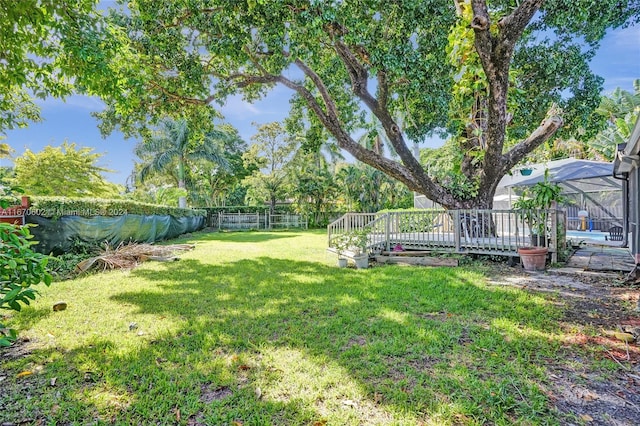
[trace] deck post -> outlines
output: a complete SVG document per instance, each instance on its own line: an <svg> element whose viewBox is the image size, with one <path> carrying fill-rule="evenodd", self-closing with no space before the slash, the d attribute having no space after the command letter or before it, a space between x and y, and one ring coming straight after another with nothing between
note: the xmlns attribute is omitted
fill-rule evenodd
<svg viewBox="0 0 640 426"><path fill-rule="evenodd" d="M551 215L551 244L554 249L551 253L551 263L557 263L558 259L558 238L557 234L558 214L557 206L555 200L552 204L552 210L550 211Z"/></svg>
<svg viewBox="0 0 640 426"><path fill-rule="evenodd" d="M391 249L390 244L390 220L391 214L392 213L388 212L385 215L385 244L386 250L388 253Z"/></svg>
<svg viewBox="0 0 640 426"><path fill-rule="evenodd" d="M455 248L456 252L460 252L461 250L461 230L460 211L458 210L454 210L453 213L454 226L453 227L454 234Z"/></svg>

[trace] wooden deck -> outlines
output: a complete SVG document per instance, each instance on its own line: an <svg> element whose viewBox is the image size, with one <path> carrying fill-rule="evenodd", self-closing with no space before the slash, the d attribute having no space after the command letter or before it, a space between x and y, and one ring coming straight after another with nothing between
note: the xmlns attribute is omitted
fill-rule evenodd
<svg viewBox="0 0 640 426"><path fill-rule="evenodd" d="M371 255L390 252L395 249L409 251L425 251L439 253L481 254L511 256L518 256L518 248L533 245L530 229L525 221L522 212L511 210L426 210L406 212L389 212L377 214L363 214L353 213L347 214L328 226L329 250L336 251L332 243L338 235L355 231L366 230L368 237L367 252ZM551 210L535 212L547 226L547 245L553 261L557 261L557 248L563 246L566 224L565 215L562 211Z"/></svg>
<svg viewBox="0 0 640 426"><path fill-rule="evenodd" d="M449 252L453 251L457 252L482 253L486 253L490 254L496 252L513 255L517 255L517 249L522 246L531 244L519 244L519 240L517 236L476 237L462 238L458 239L458 235L452 232L435 234L429 233L398 233L389 235L389 241L392 248L398 244L400 244L404 250L425 250ZM377 235L374 239L380 238Z"/></svg>

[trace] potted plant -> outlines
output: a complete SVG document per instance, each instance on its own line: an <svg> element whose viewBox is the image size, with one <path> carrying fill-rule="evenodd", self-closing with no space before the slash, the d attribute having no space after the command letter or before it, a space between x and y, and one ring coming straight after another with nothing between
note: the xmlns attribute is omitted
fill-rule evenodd
<svg viewBox="0 0 640 426"><path fill-rule="evenodd" d="M333 239L332 244L335 248L338 255L337 266L344 269L347 265L348 260L345 256L345 253L349 247L347 239L345 234L340 234Z"/></svg>
<svg viewBox="0 0 640 426"><path fill-rule="evenodd" d="M338 254L338 266L345 267L347 262L347 257L353 258L358 269L363 269L368 267L368 254L366 249L368 238L368 234L366 230L352 230L336 236L331 243L335 247Z"/></svg>
<svg viewBox="0 0 640 426"><path fill-rule="evenodd" d="M544 270L548 251L547 246L547 238L548 234L547 223L547 211L556 203L563 200L561 193L561 189L558 184L549 182L548 170L545 169L544 180L535 184L531 189L524 191L520 199L514 203L514 207L520 211L520 215L529 228L531 241L531 247L522 247L517 249L525 269L533 271Z"/></svg>
<svg viewBox="0 0 640 426"><path fill-rule="evenodd" d="M533 170L532 168L525 167L521 169L520 170L520 174L523 176L529 176L531 175Z"/></svg>
<svg viewBox="0 0 640 426"><path fill-rule="evenodd" d="M541 247L546 247L548 231L547 226L547 212L554 204L563 200L561 193L561 188L558 184L549 182L548 169L544 173L544 181L536 183L533 187L524 191L521 197L514 203L514 207L520 211L520 215L529 227L532 246Z"/></svg>

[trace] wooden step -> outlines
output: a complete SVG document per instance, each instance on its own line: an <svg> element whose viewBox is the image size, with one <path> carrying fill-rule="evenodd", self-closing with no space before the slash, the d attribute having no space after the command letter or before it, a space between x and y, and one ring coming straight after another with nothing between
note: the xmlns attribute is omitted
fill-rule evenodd
<svg viewBox="0 0 640 426"><path fill-rule="evenodd" d="M383 264L400 264L409 265L432 266L458 266L458 259L452 258L429 257L424 255L420 256L400 255L401 256L391 255L376 255L375 258L376 262Z"/></svg>
<svg viewBox="0 0 640 426"><path fill-rule="evenodd" d="M406 250L404 251L382 251L381 254L387 256L399 256L397 257L404 256L414 257L427 256L431 255L435 252L432 251L422 250Z"/></svg>

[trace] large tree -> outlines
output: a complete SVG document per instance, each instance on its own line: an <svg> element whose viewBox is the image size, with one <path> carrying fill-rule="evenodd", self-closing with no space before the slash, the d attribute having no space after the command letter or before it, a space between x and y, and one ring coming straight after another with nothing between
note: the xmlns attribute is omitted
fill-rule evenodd
<svg viewBox="0 0 640 426"><path fill-rule="evenodd" d="M204 114L206 107L228 95L242 92L248 100L255 99L277 84L294 91L294 111L310 123L307 144L322 141L321 132L329 132L339 146L357 158L449 208L490 207L499 178L563 127L565 138L574 133L594 132L592 111L597 107L602 80L589 70L588 63L607 28L617 27L639 19L639 0L469 0L409 0L398 2L371 0L352 2L312 2L296 0L273 2L222 0L131 0L126 13L112 14L111 25L126 34L131 43L126 50L137 57L136 66L108 63L113 74L128 91L126 96L105 96L108 108L102 115L104 131L117 125L130 132L154 109L171 105ZM429 164L422 165L408 146L435 131L448 134L460 154L455 166L469 191L447 186L430 173ZM365 109L374 115L399 158L391 160L356 142L353 131L362 124Z"/></svg>
<svg viewBox="0 0 640 426"><path fill-rule="evenodd" d="M258 126L258 131L251 139L255 142L244 155L246 167L256 166L254 172L242 181L247 188L247 196L255 203L261 204L265 201L269 202L270 214L274 214L277 201L287 197L287 187L290 179L288 167L298 146L298 140L293 136L287 133L282 124L278 122L272 122Z"/></svg>
<svg viewBox="0 0 640 426"><path fill-rule="evenodd" d="M74 197L97 197L108 198L117 196L123 188L106 180L104 174L112 171L97 164L103 154L93 152L93 148L85 147L77 147L75 143L64 142L60 147L47 146L41 151L35 153L28 149L19 157L14 160L14 176L9 182L25 191L27 195L61 196Z"/></svg>

